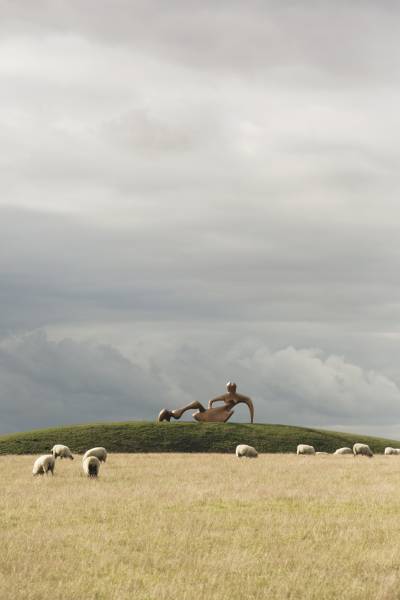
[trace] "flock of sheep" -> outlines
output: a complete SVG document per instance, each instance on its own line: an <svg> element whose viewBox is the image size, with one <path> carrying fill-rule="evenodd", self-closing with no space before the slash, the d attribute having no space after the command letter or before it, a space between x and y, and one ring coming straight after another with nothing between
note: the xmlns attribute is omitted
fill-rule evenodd
<svg viewBox="0 0 400 600"><path fill-rule="evenodd" d="M364 456L373 457L373 454L370 448L367 444L355 443L352 449L349 447L343 447L336 450L333 454L338 455L342 455L351 454L354 456ZM310 445L300 444L297 447L297 455L311 455L328 454L328 452L316 452L314 447Z"/></svg>
<svg viewBox="0 0 400 600"><path fill-rule="evenodd" d="M54 473L56 458L68 458L73 460L73 456L68 446L58 444L52 447L51 454L43 455L36 459L32 470L33 475L47 474L49 472ZM97 447L89 450L84 454L82 461L82 468L85 475L89 477L98 477L101 462L106 462L107 454L105 447ZM352 449L349 447L338 448L333 454L340 455L352 454L354 456L364 456L373 457L373 453L367 444L355 443ZM258 453L254 447L247 445L241 444L236 447L236 455L239 459L243 457L252 458L258 457ZM297 455L324 455L329 454L326 452L316 452L313 446L300 443L297 447ZM400 455L400 448L385 447L384 455Z"/></svg>
<svg viewBox="0 0 400 600"><path fill-rule="evenodd" d="M336 450L333 454L336 455L346 455L350 454L354 456L364 456L373 457L373 453L367 444L355 443L352 448L348 447L343 447ZM238 445L236 448L236 456L239 458L243 457L254 458L259 455L254 447L246 445ZM314 446L303 444L299 444L297 447L297 455L328 455L328 452L316 452ZM400 448L385 447L384 455L400 455Z"/></svg>
<svg viewBox="0 0 400 600"><path fill-rule="evenodd" d="M50 472L54 474L55 463L57 457L61 459L66 458L73 460L74 458L68 446L58 444L52 447L51 454L42 455L35 461L32 472L34 476L46 474ZM84 454L82 461L82 468L85 475L92 478L98 476L101 462L106 462L107 454L105 447L97 447L89 450Z"/></svg>

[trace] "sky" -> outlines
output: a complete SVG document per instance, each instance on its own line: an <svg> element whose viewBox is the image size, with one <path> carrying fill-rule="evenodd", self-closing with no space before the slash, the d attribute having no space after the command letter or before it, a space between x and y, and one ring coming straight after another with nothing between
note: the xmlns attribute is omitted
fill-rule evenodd
<svg viewBox="0 0 400 600"><path fill-rule="evenodd" d="M400 253L399 226L400 40L397 26L400 10L397 2L260 1L180 2L105 0L0 0L0 433L57 425L107 420L156 419L159 410L223 394L227 380L237 381L238 391L254 398L256 422L284 423L374 434L400 439ZM247 421L246 406L237 407L233 420Z"/></svg>

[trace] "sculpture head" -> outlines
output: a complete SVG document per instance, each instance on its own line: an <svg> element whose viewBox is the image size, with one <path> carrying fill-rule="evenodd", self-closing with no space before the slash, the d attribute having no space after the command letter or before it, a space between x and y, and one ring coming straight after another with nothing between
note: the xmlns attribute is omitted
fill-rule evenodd
<svg viewBox="0 0 400 600"><path fill-rule="evenodd" d="M237 386L236 383L235 383L228 381L226 385L228 393L236 393Z"/></svg>

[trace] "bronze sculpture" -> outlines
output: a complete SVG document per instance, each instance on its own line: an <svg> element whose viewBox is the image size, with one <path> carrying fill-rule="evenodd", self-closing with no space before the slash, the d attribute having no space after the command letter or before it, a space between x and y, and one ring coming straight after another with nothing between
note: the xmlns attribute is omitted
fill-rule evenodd
<svg viewBox="0 0 400 600"><path fill-rule="evenodd" d="M233 415L234 411L232 410L234 406L240 403L245 403L249 408L252 424L254 417L254 407L251 399L236 392L237 387L235 383L227 382L227 393L213 399L209 400L207 409L198 401L194 401L179 409L172 410L164 409L161 410L158 417L158 422L166 421L170 422L171 418L180 419L184 412L191 409L199 409L192 415L198 422L225 422ZM223 402L222 406L213 408L213 404L217 402Z"/></svg>

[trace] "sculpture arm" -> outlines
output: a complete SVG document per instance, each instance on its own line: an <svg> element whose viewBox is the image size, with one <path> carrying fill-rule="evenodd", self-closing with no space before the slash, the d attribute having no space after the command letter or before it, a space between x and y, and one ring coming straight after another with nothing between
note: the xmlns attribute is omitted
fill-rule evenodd
<svg viewBox="0 0 400 600"><path fill-rule="evenodd" d="M235 404L241 403L245 403L248 406L250 414L251 419L251 423L253 423L254 419L254 406L252 400L248 397L240 394L236 394L236 397Z"/></svg>
<svg viewBox="0 0 400 600"><path fill-rule="evenodd" d="M208 408L211 408L214 403L217 402L224 402L225 400L226 395L222 395L208 401Z"/></svg>

